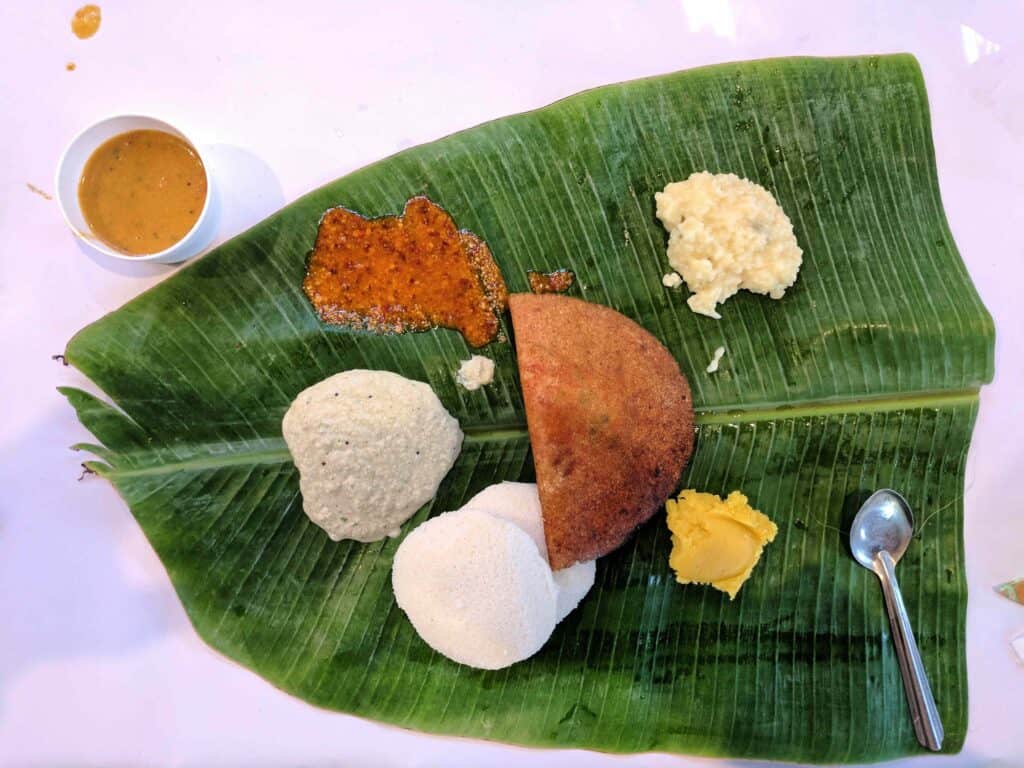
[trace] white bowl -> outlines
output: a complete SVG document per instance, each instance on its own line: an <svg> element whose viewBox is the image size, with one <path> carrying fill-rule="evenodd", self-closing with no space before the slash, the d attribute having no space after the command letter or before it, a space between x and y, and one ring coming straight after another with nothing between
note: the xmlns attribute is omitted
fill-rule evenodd
<svg viewBox="0 0 1024 768"><path fill-rule="evenodd" d="M104 119L84 129L71 141L61 156L57 169L55 183L56 197L65 221L77 236L95 250L114 258L134 262L178 263L196 255L207 245L213 235L212 205L213 192L209 164L199 147L180 130L162 120L142 115L119 115ZM112 137L130 131L144 129L159 130L181 138L196 152L202 162L207 185L207 192L202 211L191 230L178 242L159 252L143 255L130 255L112 248L94 235L84 217L79 204L78 188L85 164L99 146Z"/></svg>

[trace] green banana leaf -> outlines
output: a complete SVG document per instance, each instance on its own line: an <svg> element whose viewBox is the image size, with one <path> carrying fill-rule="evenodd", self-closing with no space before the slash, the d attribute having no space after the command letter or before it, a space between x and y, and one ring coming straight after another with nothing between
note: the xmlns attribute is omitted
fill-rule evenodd
<svg viewBox="0 0 1024 768"><path fill-rule="evenodd" d="M884 485L902 490L916 511L917 534L899 569L905 596L946 728L945 752L959 751L966 731L965 584L962 527L964 466L980 388L993 374L993 326L956 251L940 203L924 84L913 57L840 59L785 59L717 66L593 90L533 112L501 119L383 160L305 196L73 337L65 356L111 398L113 406L77 389L62 390L97 440L89 466L116 486L162 560L197 632L212 646L280 688L317 705L424 731L536 745L628 752L649 750L828 762L884 759L917 752L877 579L852 561L841 530L868 491ZM478 671L452 664L421 642L392 598L389 565L399 541L332 543L302 512L296 473L280 435L281 416L300 389L350 367L386 369L430 383L468 435L462 455L432 502L403 531L498 480L531 477L532 467L512 344L496 342L484 351L499 363L495 384L473 394L455 386L453 373L470 352L460 335L442 330L387 338L319 324L300 287L321 212L339 204L372 216L399 212L408 197L425 193L489 243L512 290L526 290L526 269L572 268L578 277L577 296L616 308L655 333L677 357L693 388L699 431L696 454L680 485L720 493L740 488L779 525L778 537L737 599L674 581L667 564L670 537L659 514L619 551L599 561L596 587L535 657L501 672ZM663 288L666 237L654 215L654 191L702 169L740 174L771 189L791 218L806 259L797 284L778 302L744 293L728 301L718 322L689 312L683 292ZM718 345L729 349L718 374L703 372Z"/></svg>

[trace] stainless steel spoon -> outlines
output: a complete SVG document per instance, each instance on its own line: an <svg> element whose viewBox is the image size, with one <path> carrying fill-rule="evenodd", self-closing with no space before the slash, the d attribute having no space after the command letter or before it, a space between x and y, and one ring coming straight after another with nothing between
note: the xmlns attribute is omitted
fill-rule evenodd
<svg viewBox="0 0 1024 768"><path fill-rule="evenodd" d="M851 525L850 544L853 556L864 567L874 571L881 581L906 694L916 736L920 744L933 751L941 750L944 732L895 574L895 566L907 548L913 534L913 517L909 506L901 495L891 490L883 489L875 492L863 504Z"/></svg>

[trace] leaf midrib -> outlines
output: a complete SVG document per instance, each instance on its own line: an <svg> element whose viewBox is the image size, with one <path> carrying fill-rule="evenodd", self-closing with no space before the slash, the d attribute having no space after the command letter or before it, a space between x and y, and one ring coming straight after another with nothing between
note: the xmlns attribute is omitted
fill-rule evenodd
<svg viewBox="0 0 1024 768"><path fill-rule="evenodd" d="M795 405L778 405L747 410L736 406L721 406L696 411L695 422L698 426L726 424L740 422L745 423L816 417L838 414L884 413L900 410L912 410L926 408L944 408L975 404L978 398L978 388L965 390L920 393L904 396L890 396L882 398L863 398L808 402ZM263 443L273 446L256 450L250 448L224 452L222 443L218 444L219 454L129 469L118 469L101 462L86 462L90 467L109 479L171 474L181 471L198 471L232 466L282 463L292 459L282 437L264 438ZM506 424L498 426L464 427L465 441L469 443L520 439L527 436L526 424Z"/></svg>

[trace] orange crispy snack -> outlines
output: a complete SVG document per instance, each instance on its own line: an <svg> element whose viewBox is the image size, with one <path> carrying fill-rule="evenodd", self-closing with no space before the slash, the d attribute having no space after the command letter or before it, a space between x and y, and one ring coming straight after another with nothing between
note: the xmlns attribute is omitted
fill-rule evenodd
<svg viewBox="0 0 1024 768"><path fill-rule="evenodd" d="M507 291L502 275L486 244L471 233L459 231L449 214L424 196L409 199L402 215L370 219L343 208L332 208L323 215L302 287L323 322L361 327L378 332L403 332L442 327L460 331L471 346L478 347L495 340L500 329L499 317L507 305Z"/></svg>

